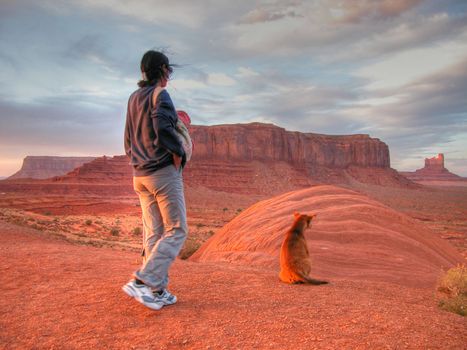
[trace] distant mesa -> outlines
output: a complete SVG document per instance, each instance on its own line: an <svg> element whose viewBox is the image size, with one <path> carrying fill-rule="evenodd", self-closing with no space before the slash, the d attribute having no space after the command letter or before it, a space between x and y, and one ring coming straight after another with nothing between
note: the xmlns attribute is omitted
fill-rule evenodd
<svg viewBox="0 0 467 350"><path fill-rule="evenodd" d="M425 158L425 165L423 168L419 169L414 172L399 172L404 176L411 180L416 182L437 181L465 181L466 179L450 172L444 165L444 154L441 153L436 156L431 158Z"/></svg>
<svg viewBox="0 0 467 350"><path fill-rule="evenodd" d="M46 179L51 177L64 175L70 171L82 165L95 159L95 157L69 157L47 156L28 156L24 158L22 166L20 170L8 178L9 180L20 179Z"/></svg>
<svg viewBox="0 0 467 350"><path fill-rule="evenodd" d="M462 258L450 245L417 221L359 193L336 186L322 185L286 193L257 203L245 210L208 240L190 259L199 262L224 262L263 267L279 272L279 251L285 233L292 224L294 211L317 214L314 224L305 234L312 259L312 276L327 279L349 279L391 282L413 286L431 286L436 282L442 267L449 267L462 262Z"/></svg>
<svg viewBox="0 0 467 350"><path fill-rule="evenodd" d="M336 136L288 131L271 124L251 123L243 124L204 126L191 126L190 131L195 144L194 156L183 174L187 185L231 193L260 194L276 194L321 183L347 183L354 181L369 183L410 186L411 182L390 167L389 148L384 142L366 135L346 135ZM100 157L65 175L54 178L54 182L72 183L83 182L93 183L106 182L131 184L132 169L126 156Z"/></svg>

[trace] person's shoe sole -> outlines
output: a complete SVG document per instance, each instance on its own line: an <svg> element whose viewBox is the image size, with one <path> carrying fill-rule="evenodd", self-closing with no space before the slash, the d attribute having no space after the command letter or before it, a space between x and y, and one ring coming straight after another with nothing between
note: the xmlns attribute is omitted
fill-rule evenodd
<svg viewBox="0 0 467 350"><path fill-rule="evenodd" d="M145 301L144 296L140 296L134 288L130 285L127 284L122 287L122 289L126 294L142 304L147 307L153 310L160 310L164 305L163 303L155 302L151 302L150 300L146 300Z"/></svg>

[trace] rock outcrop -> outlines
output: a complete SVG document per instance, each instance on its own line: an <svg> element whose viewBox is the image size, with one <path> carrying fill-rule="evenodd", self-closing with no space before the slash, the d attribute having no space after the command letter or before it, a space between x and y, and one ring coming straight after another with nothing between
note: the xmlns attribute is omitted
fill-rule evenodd
<svg viewBox="0 0 467 350"><path fill-rule="evenodd" d="M359 193L339 187L326 185L312 187L283 194L257 203L245 210L208 240L190 259L201 262L226 262L254 266L266 266L279 273L279 257L280 247L286 232L292 224L294 212L318 214L311 228L305 231L312 262L312 276L322 279L360 279L390 282L416 286L434 285L442 267L452 266L462 261L462 257L447 243L421 223Z"/></svg>
<svg viewBox="0 0 467 350"><path fill-rule="evenodd" d="M288 131L272 124L251 123L245 124L206 126L193 126L190 131L195 142L195 153L196 159L218 159L236 161L287 162L297 168L310 168L318 166L343 169L349 166L373 167L390 168L389 150L386 144L377 139L361 134L336 136Z"/></svg>
<svg viewBox="0 0 467 350"><path fill-rule="evenodd" d="M61 176L53 178L53 182L71 182L106 183L110 184L115 183L131 183L132 171L127 157L123 155L121 156L117 156L111 157L105 156L97 158L75 169L64 176Z"/></svg>
<svg viewBox="0 0 467 350"><path fill-rule="evenodd" d="M390 167L389 151L387 145L378 139L363 135L333 136L308 133L292 132L270 124L252 123L244 124L205 126L190 126L190 132L195 143L193 157L185 171L184 176L188 185L205 187L213 190L233 193L276 194L320 183L347 183L355 179L363 182L399 184L409 182ZM98 158L66 175L53 179L57 182L87 182L94 183L110 181L114 183L121 181L131 186L132 171L128 159L124 156Z"/></svg>
<svg viewBox="0 0 467 350"><path fill-rule="evenodd" d="M9 180L30 178L31 179L45 179L66 174L72 170L88 162L92 161L96 157L69 157L47 156L28 156L24 158L21 169L13 175L8 178Z"/></svg>
<svg viewBox="0 0 467 350"><path fill-rule="evenodd" d="M429 158L425 158L425 165L423 168L419 169L414 172L399 172L404 176L413 181L419 182L430 181L464 181L467 180L457 175L450 172L444 165L444 154L439 154L435 157Z"/></svg>

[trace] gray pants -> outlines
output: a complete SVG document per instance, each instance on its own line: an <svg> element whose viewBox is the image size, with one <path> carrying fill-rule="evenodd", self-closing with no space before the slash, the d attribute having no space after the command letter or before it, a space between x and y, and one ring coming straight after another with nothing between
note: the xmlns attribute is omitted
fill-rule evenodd
<svg viewBox="0 0 467 350"><path fill-rule="evenodd" d="M141 268L135 272L134 276L150 287L157 290L166 288L168 284L168 270L180 251L186 238L188 230L183 185L182 173L176 170L174 166L170 165L159 170L148 176L140 177L133 177L133 187L139 197L142 211L143 233L143 251L144 259Z"/></svg>

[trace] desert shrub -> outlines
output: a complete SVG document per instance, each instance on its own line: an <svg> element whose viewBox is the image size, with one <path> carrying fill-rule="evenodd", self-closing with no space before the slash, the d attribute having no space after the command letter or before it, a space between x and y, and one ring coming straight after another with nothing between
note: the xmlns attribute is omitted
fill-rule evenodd
<svg viewBox="0 0 467 350"><path fill-rule="evenodd" d="M450 269L439 279L437 289L441 296L439 302L439 306L444 310L456 313L463 316L467 316L467 269L465 265L461 265Z"/></svg>
<svg viewBox="0 0 467 350"><path fill-rule="evenodd" d="M87 219L85 222L85 225L90 226L92 224L92 220L91 219Z"/></svg>
<svg viewBox="0 0 467 350"><path fill-rule="evenodd" d="M206 226L202 223L197 223L196 225L197 229L199 229L204 226Z"/></svg>
<svg viewBox="0 0 467 350"><path fill-rule="evenodd" d="M110 230L110 234L113 236L118 236L120 233L120 228L118 227L112 227Z"/></svg>
<svg viewBox="0 0 467 350"><path fill-rule="evenodd" d="M242 212L242 209L240 208L239 207L236 211L237 214Z"/></svg>
<svg viewBox="0 0 467 350"><path fill-rule="evenodd" d="M140 227L136 227L131 231L132 235L136 236L140 236L142 233L142 229Z"/></svg>
<svg viewBox="0 0 467 350"><path fill-rule="evenodd" d="M185 260L189 258L191 256L199 249L202 244L202 243L193 238L189 236L185 242L185 243L182 249L179 254L179 258Z"/></svg>
<svg viewBox="0 0 467 350"><path fill-rule="evenodd" d="M49 211L45 211L44 214L44 215L49 216L53 214Z"/></svg>
<svg viewBox="0 0 467 350"><path fill-rule="evenodd" d="M228 211L228 208L224 207L223 209L223 213L224 212Z"/></svg>
<svg viewBox="0 0 467 350"><path fill-rule="evenodd" d="M214 231L212 230L210 230L207 232L209 235L210 236L214 235Z"/></svg>

